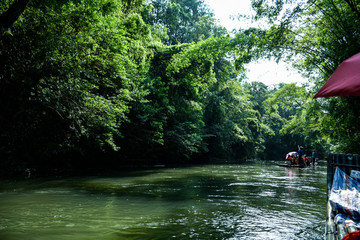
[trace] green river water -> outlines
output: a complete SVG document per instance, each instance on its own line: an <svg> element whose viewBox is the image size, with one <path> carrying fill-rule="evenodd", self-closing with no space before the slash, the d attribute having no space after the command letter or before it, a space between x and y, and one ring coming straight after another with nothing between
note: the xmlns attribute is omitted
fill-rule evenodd
<svg viewBox="0 0 360 240"><path fill-rule="evenodd" d="M326 210L326 166L318 166L305 169L293 169L276 166L276 162L260 162L250 161L240 165L207 165L182 168L161 168L135 171L110 177L89 177L27 180L21 181L2 181L0 187L0 240L132 240L179 239L248 239L323 239Z"/></svg>

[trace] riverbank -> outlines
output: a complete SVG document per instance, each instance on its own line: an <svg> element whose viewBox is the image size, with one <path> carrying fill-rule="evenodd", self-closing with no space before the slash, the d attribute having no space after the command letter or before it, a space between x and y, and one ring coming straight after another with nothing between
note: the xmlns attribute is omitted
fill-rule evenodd
<svg viewBox="0 0 360 240"><path fill-rule="evenodd" d="M195 166L205 164L235 164L244 163L247 161L253 161L255 160L233 159L210 158L206 160L202 159L157 161L150 159L136 159L124 161L116 161L113 159L108 159L100 157L98 161L92 160L86 163L82 159L83 164L72 165L63 163L67 161L63 159L62 164L55 165L56 164L26 166L21 164L18 165L15 163L11 165L3 166L0 170L0 179L23 179L51 177L65 177L88 176L112 176L122 172L162 168L187 167Z"/></svg>

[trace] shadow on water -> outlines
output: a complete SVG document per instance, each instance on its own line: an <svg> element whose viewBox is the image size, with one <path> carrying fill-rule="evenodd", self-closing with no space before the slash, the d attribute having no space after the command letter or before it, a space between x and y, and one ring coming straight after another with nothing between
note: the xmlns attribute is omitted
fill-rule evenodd
<svg viewBox="0 0 360 240"><path fill-rule="evenodd" d="M0 192L13 191L34 191L44 189L60 189L64 188L79 192L91 194L126 196L133 197L142 197L160 199L166 201L182 201L188 199L199 198L205 198L209 195L217 195L222 192L229 196L236 195L237 186L232 185L234 178L225 178L222 176L211 176L206 173L196 172L186 172L186 169L182 169L183 174L178 174L178 169L174 170L174 175L171 175L171 169L165 169L163 170L150 170L139 172L133 172L120 175L122 176L104 178L100 177L76 178L48 180L44 179L18 181L16 182L7 181L9 183L0 185ZM168 176L162 176L165 172Z"/></svg>
<svg viewBox="0 0 360 240"><path fill-rule="evenodd" d="M72 178L49 180L32 180L24 182L9 182L1 184L0 195L0 219L0 239L7 240L17 239L26 235L30 230L34 235L26 239L41 239L36 236L43 235L45 240L49 236L45 229L56 230L60 239L99 239L114 240L127 239L131 240L140 239L144 240L149 239L321 239L323 220L326 196L319 195L319 191L325 191L326 183L323 169L291 170L258 162L241 165L225 165L199 166L186 168L154 169L129 173L114 177L100 177ZM28 210L35 204L43 204L38 209ZM74 235L68 236L70 228ZM16 233L15 228L22 229Z"/></svg>

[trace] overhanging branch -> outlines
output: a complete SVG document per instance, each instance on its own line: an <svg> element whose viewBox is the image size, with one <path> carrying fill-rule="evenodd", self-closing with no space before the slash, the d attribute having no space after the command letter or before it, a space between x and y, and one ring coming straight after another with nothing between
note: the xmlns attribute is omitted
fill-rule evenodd
<svg viewBox="0 0 360 240"><path fill-rule="evenodd" d="M7 11L0 15L0 35L4 34L14 23L20 16L22 14L30 0L19 0L17 1L16 1L11 5Z"/></svg>

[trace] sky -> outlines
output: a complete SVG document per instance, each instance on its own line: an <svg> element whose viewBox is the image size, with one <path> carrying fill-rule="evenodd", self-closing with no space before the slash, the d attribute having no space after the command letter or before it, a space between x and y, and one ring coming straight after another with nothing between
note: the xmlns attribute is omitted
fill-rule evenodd
<svg viewBox="0 0 360 240"><path fill-rule="evenodd" d="M305 83L307 80L302 77L291 65L284 62L279 62L278 65L275 61L263 60L259 60L258 62L254 62L246 65L248 82L257 81L262 82L267 85L272 85L282 83L299 83L297 84ZM251 0L205 0L204 2L212 8L215 15L215 18L219 20L220 25L225 26L230 32L234 29L244 28L248 28L250 26L256 27L257 25L251 22L250 20L241 22L237 20L231 20L230 17L232 16L236 16L239 14L250 15L255 13L251 8Z"/></svg>

